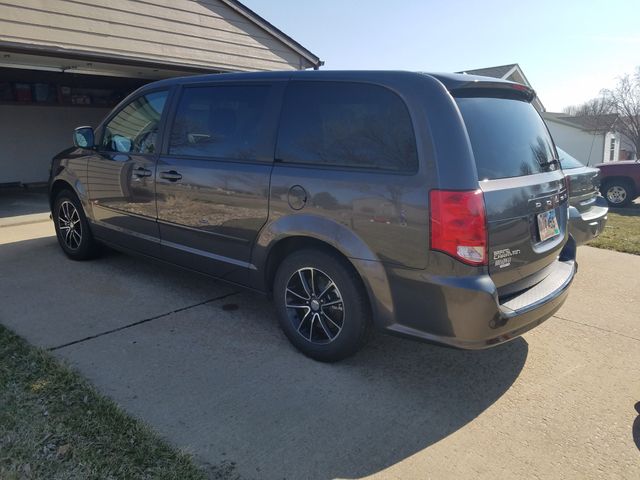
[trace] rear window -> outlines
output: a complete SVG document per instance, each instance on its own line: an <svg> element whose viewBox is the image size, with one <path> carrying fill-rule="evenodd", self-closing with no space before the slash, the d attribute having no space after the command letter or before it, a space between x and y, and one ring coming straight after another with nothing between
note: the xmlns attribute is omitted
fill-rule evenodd
<svg viewBox="0 0 640 480"><path fill-rule="evenodd" d="M292 82L288 87L283 109L277 148L277 158L282 162L406 172L416 171L418 166L415 136L407 107L399 96L384 87L366 84L339 82Z"/></svg>
<svg viewBox="0 0 640 480"><path fill-rule="evenodd" d="M516 177L551 171L558 169L558 164L554 154L554 147L544 122L531 104L523 101L510 99L478 97L456 98L467 129L473 150L478 173L479 180Z"/></svg>

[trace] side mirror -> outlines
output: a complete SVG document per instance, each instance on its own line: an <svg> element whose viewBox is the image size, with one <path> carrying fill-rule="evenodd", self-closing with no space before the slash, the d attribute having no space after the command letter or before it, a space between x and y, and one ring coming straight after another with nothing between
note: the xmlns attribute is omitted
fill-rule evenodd
<svg viewBox="0 0 640 480"><path fill-rule="evenodd" d="M93 148L95 144L94 133L93 127L88 126L83 126L75 129L73 135L73 140L74 146L82 148Z"/></svg>

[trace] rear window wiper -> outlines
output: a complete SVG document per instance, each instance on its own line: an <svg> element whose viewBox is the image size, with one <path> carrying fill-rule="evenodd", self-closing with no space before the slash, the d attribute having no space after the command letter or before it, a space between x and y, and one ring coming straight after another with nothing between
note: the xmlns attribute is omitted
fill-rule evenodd
<svg viewBox="0 0 640 480"><path fill-rule="evenodd" d="M560 165L560 163L559 159L557 159L553 158L552 160L544 162L541 162L539 166L544 167L552 165Z"/></svg>

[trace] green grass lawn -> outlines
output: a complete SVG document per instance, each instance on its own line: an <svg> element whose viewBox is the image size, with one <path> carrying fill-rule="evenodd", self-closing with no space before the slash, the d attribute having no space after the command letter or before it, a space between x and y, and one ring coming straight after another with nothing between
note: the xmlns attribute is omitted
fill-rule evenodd
<svg viewBox="0 0 640 480"><path fill-rule="evenodd" d="M0 479L127 479L131 478L152 479L204 479L206 474L193 464L189 456L174 449L161 440L144 425L128 416L111 401L101 396L81 377L55 360L45 352L30 346L0 325ZM217 471L216 478L224 477Z"/></svg>
<svg viewBox="0 0 640 480"><path fill-rule="evenodd" d="M628 207L621 209L610 209L606 226L603 232L595 239L587 244L591 246L639 255L640 255L640 205L635 203Z"/></svg>

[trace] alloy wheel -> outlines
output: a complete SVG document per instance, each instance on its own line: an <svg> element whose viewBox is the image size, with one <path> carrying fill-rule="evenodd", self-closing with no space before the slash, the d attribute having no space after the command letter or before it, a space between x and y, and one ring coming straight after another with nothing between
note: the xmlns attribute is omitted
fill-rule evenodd
<svg viewBox="0 0 640 480"><path fill-rule="evenodd" d="M285 304L289 318L297 332L308 341L315 344L325 344L330 343L337 338L343 327L345 315L344 303L340 291L332 279L325 273L318 269L308 267L297 270L288 280L285 295Z"/></svg>
<svg viewBox="0 0 640 480"><path fill-rule="evenodd" d="M58 227L63 241L70 250L77 250L81 244L82 238L82 226L79 213L74 204L70 200L65 200L59 205L58 216Z"/></svg>
<svg viewBox="0 0 640 480"><path fill-rule="evenodd" d="M607 198L611 203L618 204L624 202L627 196L626 189L620 186L614 185L608 189L606 194Z"/></svg>

